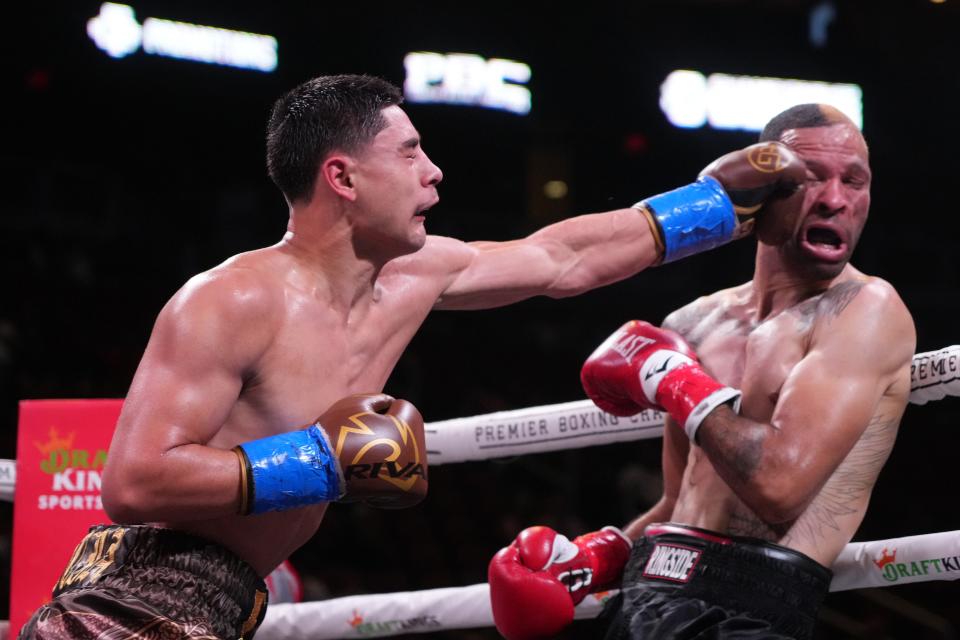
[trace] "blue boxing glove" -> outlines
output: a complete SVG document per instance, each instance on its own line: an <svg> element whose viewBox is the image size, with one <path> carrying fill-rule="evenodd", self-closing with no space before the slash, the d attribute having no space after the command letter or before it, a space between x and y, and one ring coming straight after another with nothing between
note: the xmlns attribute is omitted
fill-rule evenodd
<svg viewBox="0 0 960 640"><path fill-rule="evenodd" d="M302 430L279 434L239 445L233 449L240 460L241 480L241 515L291 509L321 502L359 500L376 507L399 508L413 506L425 497L428 484L423 419L412 403L383 394L351 395L335 403L313 424Z"/></svg>
<svg viewBox="0 0 960 640"><path fill-rule="evenodd" d="M694 183L644 200L632 206L647 215L663 264L711 249L748 234L753 230L755 215L769 199L795 191L806 179L806 166L786 145L775 142L763 142L726 154L706 167Z"/></svg>

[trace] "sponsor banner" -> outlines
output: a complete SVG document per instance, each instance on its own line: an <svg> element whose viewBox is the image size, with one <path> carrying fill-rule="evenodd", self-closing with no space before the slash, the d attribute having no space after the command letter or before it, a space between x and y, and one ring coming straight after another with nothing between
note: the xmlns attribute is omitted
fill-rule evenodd
<svg viewBox="0 0 960 640"><path fill-rule="evenodd" d="M15 635L33 612L50 598L51 590L65 568L75 548L91 525L108 521L101 504L100 485L108 448L122 404L122 400L45 400L41 401L21 401L19 416L11 582L14 587L11 594L10 612L11 634Z"/></svg>
<svg viewBox="0 0 960 640"><path fill-rule="evenodd" d="M840 554L833 566L834 578L831 584L831 591L939 580L951 581L960 578L960 532L953 531L869 542L850 543Z"/></svg>
<svg viewBox="0 0 960 640"><path fill-rule="evenodd" d="M572 402L514 410L428 423L424 427L430 465L505 457L662 437L664 414L656 411L644 411L632 417L617 417L599 410L590 399Z"/></svg>
<svg viewBox="0 0 960 640"><path fill-rule="evenodd" d="M487 627L493 625L488 585L484 583L469 586L375 595L352 596L316 602L269 605L263 624L257 633L257 640L277 640L294 637L318 640L341 638L367 638L431 632L447 629Z"/></svg>

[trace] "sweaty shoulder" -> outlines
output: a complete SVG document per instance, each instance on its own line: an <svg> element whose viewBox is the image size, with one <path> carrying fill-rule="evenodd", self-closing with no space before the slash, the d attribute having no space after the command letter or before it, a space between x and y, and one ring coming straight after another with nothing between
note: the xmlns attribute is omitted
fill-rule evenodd
<svg viewBox="0 0 960 640"><path fill-rule="evenodd" d="M913 327L912 318L901 298L892 285L883 279L857 272L854 276L835 283L822 294L817 304L817 314L823 325L829 325L834 320L846 316L857 317L860 321L880 320L884 323L898 324L900 328Z"/></svg>
<svg viewBox="0 0 960 640"><path fill-rule="evenodd" d="M899 295L891 284L882 279L856 272L854 276L836 283L823 293L817 304L817 321L812 340L814 346L828 344L852 348L865 359L874 356L891 367L901 366L911 360L916 346L916 335L912 317Z"/></svg>
<svg viewBox="0 0 960 640"><path fill-rule="evenodd" d="M210 270L194 276L174 295L161 312L153 336L162 339L165 334L172 340L189 344L195 349L226 350L235 353L240 360L249 360L265 350L283 317L284 296L282 275L265 260L252 259L248 256L238 256ZM226 359L230 353L221 353Z"/></svg>

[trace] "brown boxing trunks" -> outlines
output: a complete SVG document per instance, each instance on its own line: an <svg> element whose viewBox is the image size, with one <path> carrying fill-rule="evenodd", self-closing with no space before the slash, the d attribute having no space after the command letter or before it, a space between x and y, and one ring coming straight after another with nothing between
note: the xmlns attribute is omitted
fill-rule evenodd
<svg viewBox="0 0 960 640"><path fill-rule="evenodd" d="M218 544L181 532L147 526L98 525L93 527L79 544L61 578L54 587L52 600L40 608L21 630L19 638L92 640L96 638L114 640L133 638L141 640L232 640L252 638L265 613L268 595L264 583L251 566Z"/></svg>

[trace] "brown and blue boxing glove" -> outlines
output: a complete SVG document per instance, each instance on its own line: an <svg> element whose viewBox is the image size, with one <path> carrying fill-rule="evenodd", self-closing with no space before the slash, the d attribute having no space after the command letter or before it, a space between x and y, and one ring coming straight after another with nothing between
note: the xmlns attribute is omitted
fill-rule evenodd
<svg viewBox="0 0 960 640"><path fill-rule="evenodd" d="M352 395L336 402L311 425L304 429L276 435L242 444L234 448L241 463L241 514L252 514L291 509L320 502L339 501L361 501L375 507L402 508L416 505L426 496L428 483L423 417L411 403L382 394Z"/></svg>
<svg viewBox="0 0 960 640"><path fill-rule="evenodd" d="M724 155L707 166L694 183L644 200L634 205L648 218L663 264L722 245L752 232L757 212L772 198L795 191L805 180L806 166L787 146L777 142L762 142Z"/></svg>

